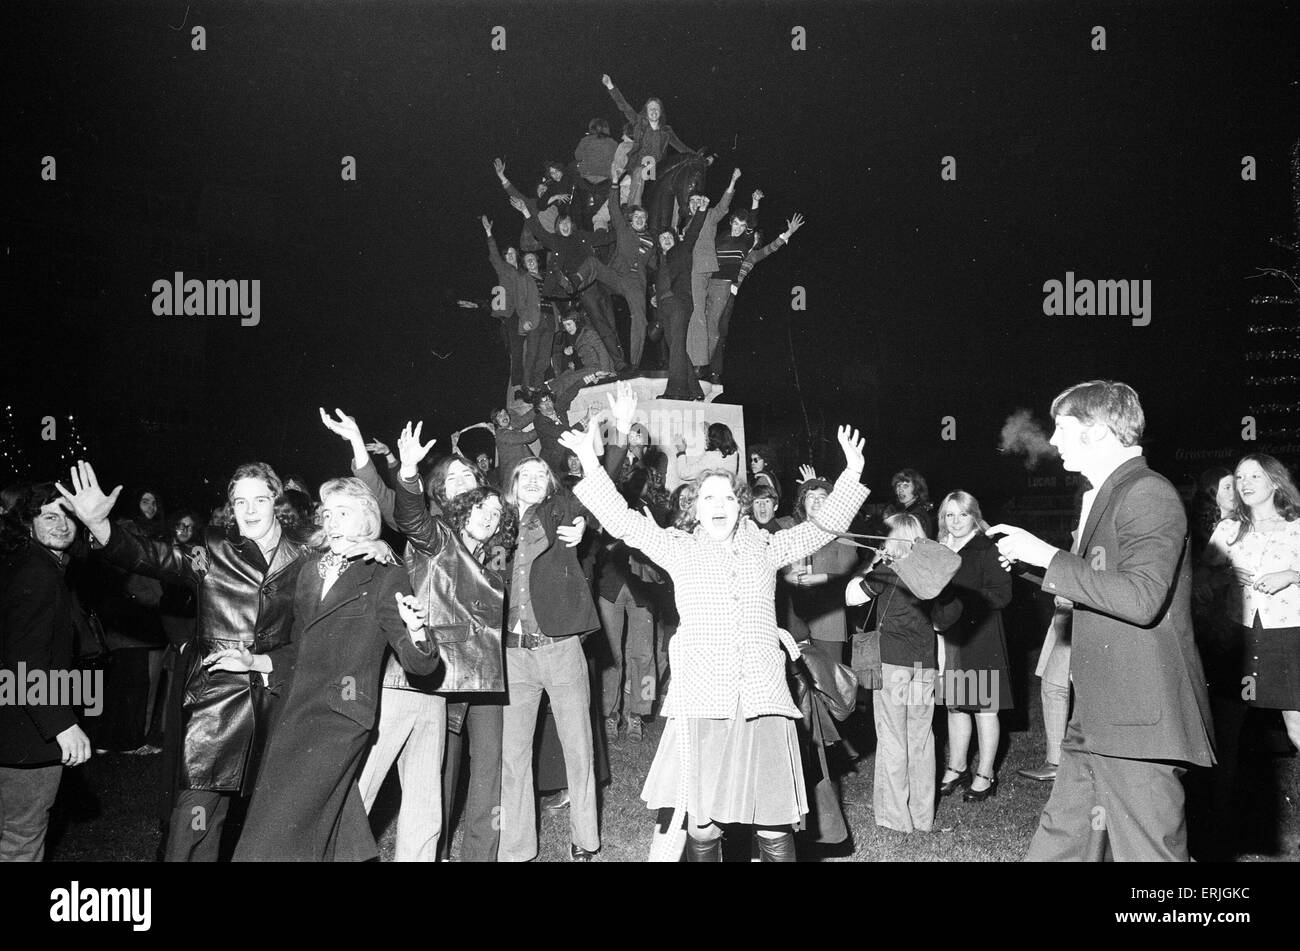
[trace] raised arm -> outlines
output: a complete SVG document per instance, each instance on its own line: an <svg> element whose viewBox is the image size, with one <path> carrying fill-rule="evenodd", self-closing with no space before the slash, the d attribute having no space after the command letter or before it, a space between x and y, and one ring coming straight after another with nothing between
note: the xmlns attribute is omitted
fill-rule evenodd
<svg viewBox="0 0 1300 951"><path fill-rule="evenodd" d="M608 205L610 217L615 234L619 239L626 240L631 230L630 224L622 209L620 202L621 193L619 183L611 175L611 185L609 190Z"/></svg>
<svg viewBox="0 0 1300 951"><path fill-rule="evenodd" d="M740 169L736 167L733 171L728 187L717 204L707 213L706 221L710 227L716 227L729 212L735 192L735 186L742 173Z"/></svg>
<svg viewBox="0 0 1300 951"><path fill-rule="evenodd" d="M617 88L608 74L602 75L602 82L610 93L611 97L620 111L629 122L635 123L639 117L637 113L626 100Z"/></svg>
<svg viewBox="0 0 1300 951"><path fill-rule="evenodd" d="M769 562L775 569L810 555L824 545L833 537L829 532L846 530L870 493L860 482L864 461L862 452L864 441L857 431L842 425L837 434L846 459L846 467L837 480L832 492L818 512L816 520L831 531L824 531L811 520L772 534L767 553Z"/></svg>
<svg viewBox="0 0 1300 951"><path fill-rule="evenodd" d="M486 233L486 238L490 262L501 284L505 286L515 279L516 274L515 269L508 264L502 257L492 232L492 224L484 215L481 220Z"/></svg>
<svg viewBox="0 0 1300 951"><path fill-rule="evenodd" d="M540 243L550 251L558 253L561 248L559 239L556 234L546 231L540 224L536 216L528 213L526 208L525 211L526 226L530 232Z"/></svg>
<svg viewBox="0 0 1300 951"><path fill-rule="evenodd" d="M435 519L426 508L418 476L418 465L437 440L424 444L419 440L423 422L413 425L408 421L398 441L400 465L394 503L394 518L397 528L413 546L427 554L434 554L445 544L449 528L439 519Z"/></svg>
<svg viewBox="0 0 1300 951"><path fill-rule="evenodd" d="M396 528L393 520L394 492L385 482L371 460L370 454L355 418L336 408L337 419L331 417L324 408L319 408L322 424L332 432L349 442L352 450L351 466L354 475L362 481L376 498L384 523L391 528Z"/></svg>
<svg viewBox="0 0 1300 951"><path fill-rule="evenodd" d="M573 429L564 433L559 443L574 452L583 464L584 477L574 488L574 493L610 535L641 551L671 573L680 566L681 545L675 543L669 531L661 528L651 518L630 509L601 465L596 452L595 440L599 438L594 426L587 434Z"/></svg>

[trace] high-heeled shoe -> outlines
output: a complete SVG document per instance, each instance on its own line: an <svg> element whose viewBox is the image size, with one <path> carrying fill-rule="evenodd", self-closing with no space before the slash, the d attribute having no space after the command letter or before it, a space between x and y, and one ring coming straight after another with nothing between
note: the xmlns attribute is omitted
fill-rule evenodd
<svg viewBox="0 0 1300 951"><path fill-rule="evenodd" d="M971 782L971 775L969 767L960 771L953 779L941 783L938 789L938 795L941 797L949 795L953 793L959 788Z"/></svg>
<svg viewBox="0 0 1300 951"><path fill-rule="evenodd" d="M971 788L966 791L963 796L963 801L970 802L982 802L989 798L995 797L996 795L998 781L996 776L990 777L976 772L975 776L988 780L991 784L983 790L976 790Z"/></svg>

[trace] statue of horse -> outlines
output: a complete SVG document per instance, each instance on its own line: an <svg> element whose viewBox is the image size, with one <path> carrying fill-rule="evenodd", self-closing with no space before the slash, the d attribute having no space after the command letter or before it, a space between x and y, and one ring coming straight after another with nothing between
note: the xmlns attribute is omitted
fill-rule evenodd
<svg viewBox="0 0 1300 951"><path fill-rule="evenodd" d="M649 233L655 235L673 226L674 207L679 208L679 215L684 214L691 193L701 188L712 157L701 153L681 153L658 166L655 181L647 182L641 205L647 210Z"/></svg>

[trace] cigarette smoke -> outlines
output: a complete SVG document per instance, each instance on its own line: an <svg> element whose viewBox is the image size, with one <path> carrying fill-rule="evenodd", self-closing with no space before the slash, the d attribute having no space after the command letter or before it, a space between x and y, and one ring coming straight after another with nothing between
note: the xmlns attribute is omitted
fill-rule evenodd
<svg viewBox="0 0 1300 951"><path fill-rule="evenodd" d="M1030 410L1018 408L1005 422L1001 430L999 449L1000 453L1022 455L1026 469L1034 471L1045 458L1054 458L1058 455L1055 447L1051 446L1043 429L1034 419Z"/></svg>

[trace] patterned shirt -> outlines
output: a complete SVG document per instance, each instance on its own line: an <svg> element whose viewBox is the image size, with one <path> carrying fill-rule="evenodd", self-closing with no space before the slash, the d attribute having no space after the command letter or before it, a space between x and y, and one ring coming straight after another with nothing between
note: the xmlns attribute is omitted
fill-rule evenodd
<svg viewBox="0 0 1300 951"><path fill-rule="evenodd" d="M761 530L749 518L741 518L731 538L712 540L701 527L693 534L659 527L652 519L630 510L604 471L598 469L575 487L575 493L611 535L640 550L671 575L681 622L669 646L672 679L662 713L666 716L730 719L740 705L746 719L769 714L801 718L789 691L774 608L776 575L780 567L810 555L833 537L810 522L774 534ZM818 520L830 529L844 532L869 493L856 474L846 470L819 512Z"/></svg>
<svg viewBox="0 0 1300 951"><path fill-rule="evenodd" d="M1300 571L1300 519L1290 520L1280 530L1264 532L1252 530L1235 542L1241 523L1229 517L1220 522L1207 545L1204 563L1214 566L1229 565L1233 568L1248 571L1256 578L1269 573L1291 570ZM1268 594L1236 583L1235 579L1228 596L1229 620L1251 627L1258 611L1262 627L1268 629L1300 627L1300 585L1291 584L1274 594Z"/></svg>

